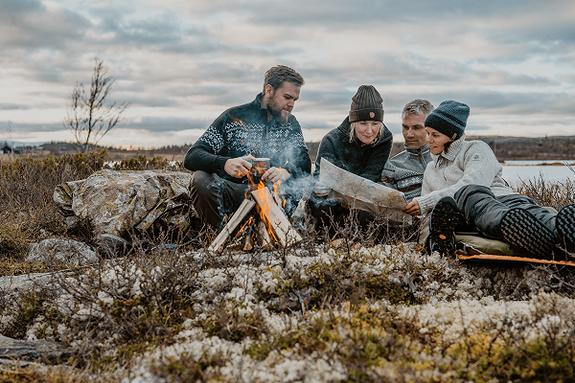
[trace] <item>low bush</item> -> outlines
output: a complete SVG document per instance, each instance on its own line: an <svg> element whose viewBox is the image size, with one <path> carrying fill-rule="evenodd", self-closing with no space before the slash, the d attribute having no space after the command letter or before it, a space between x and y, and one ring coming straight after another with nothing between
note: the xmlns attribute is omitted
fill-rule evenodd
<svg viewBox="0 0 575 383"><path fill-rule="evenodd" d="M66 344L74 356L65 362L68 370L0 370L0 381L51 381L128 381L138 379L177 381L250 381L417 382L572 381L575 352L575 329L573 325L575 282L571 269L525 265L513 267L467 265L437 254L427 255L413 242L413 232L389 233L386 228L376 225L365 230L350 222L333 229L330 234L303 231L304 240L296 246L249 252L227 250L216 256L203 250L214 234L202 231L192 238L177 228L168 228L150 238L136 239L130 251L124 257L101 259L97 264L54 272L48 282L31 287L29 291L0 295L0 334L23 340L45 339ZM58 183L82 179L107 166L122 170L160 168L170 170L181 170L181 164L142 157L106 165L106 152L41 159L24 159L0 165L3 218L0 228L1 243L0 276L57 269L52 265L23 262L28 243L52 236L68 236L51 196ZM558 209L575 201L575 184L570 180L558 186L539 180L518 188L538 202Z"/></svg>

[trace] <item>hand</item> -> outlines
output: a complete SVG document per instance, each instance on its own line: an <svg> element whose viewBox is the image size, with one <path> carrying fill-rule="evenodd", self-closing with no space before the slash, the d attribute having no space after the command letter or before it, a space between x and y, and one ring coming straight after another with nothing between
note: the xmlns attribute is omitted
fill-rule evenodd
<svg viewBox="0 0 575 383"><path fill-rule="evenodd" d="M262 175L261 180L265 182L266 181L270 181L273 183L279 182L283 182L291 177L291 174L286 169L274 167L271 167Z"/></svg>
<svg viewBox="0 0 575 383"><path fill-rule="evenodd" d="M419 204L417 200L413 200L413 201L402 207L402 211L407 214L413 215L414 216L421 215L421 210Z"/></svg>
<svg viewBox="0 0 575 383"><path fill-rule="evenodd" d="M251 168L252 164L246 160L250 158L250 155L245 157L241 157L228 159L225 164L224 167L225 172L231 176L237 178L241 178L247 174Z"/></svg>
<svg viewBox="0 0 575 383"><path fill-rule="evenodd" d="M329 193L331 189L321 182L316 182L314 186L314 193L319 197L323 197L329 194Z"/></svg>

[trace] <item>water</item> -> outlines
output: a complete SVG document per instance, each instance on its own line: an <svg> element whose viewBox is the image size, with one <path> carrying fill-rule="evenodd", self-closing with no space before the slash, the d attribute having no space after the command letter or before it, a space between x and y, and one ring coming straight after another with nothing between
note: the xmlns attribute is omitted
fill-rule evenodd
<svg viewBox="0 0 575 383"><path fill-rule="evenodd" d="M544 181L553 183L564 182L567 180L575 181L575 160L569 161L560 161L554 160L550 161L540 160L530 160L528 161L506 161L503 164L503 178L513 186L517 186L522 182L543 178ZM548 163L557 164L563 164L558 166L543 165ZM572 170L564 164L571 165Z"/></svg>

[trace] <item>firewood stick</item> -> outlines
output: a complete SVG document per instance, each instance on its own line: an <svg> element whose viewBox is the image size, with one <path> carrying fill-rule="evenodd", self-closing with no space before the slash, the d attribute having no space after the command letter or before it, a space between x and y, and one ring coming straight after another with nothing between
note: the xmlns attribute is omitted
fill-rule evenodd
<svg viewBox="0 0 575 383"><path fill-rule="evenodd" d="M297 232L291 225L289 221L279 206L275 203L271 194L267 188L263 188L250 192L256 201L260 208L261 214L263 214L265 218L264 218L269 224L275 236L282 246L287 246L298 242L302 240L301 236Z"/></svg>
<svg viewBox="0 0 575 383"><path fill-rule="evenodd" d="M240 206L232 216L226 225L214 240L208 249L209 251L218 253L222 252L226 241L233 233L237 226L241 224L246 216L252 209L255 205L255 202L251 200L246 198Z"/></svg>

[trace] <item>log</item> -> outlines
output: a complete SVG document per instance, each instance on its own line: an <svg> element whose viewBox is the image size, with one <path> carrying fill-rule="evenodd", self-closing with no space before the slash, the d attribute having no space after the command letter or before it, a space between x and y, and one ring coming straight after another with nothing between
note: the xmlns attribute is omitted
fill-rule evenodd
<svg viewBox="0 0 575 383"><path fill-rule="evenodd" d="M320 172L319 181L331 189L330 196L336 200L352 208L370 212L377 216L382 216L391 221L403 224L412 224L412 219L411 215L406 214L400 209L407 204L404 194L399 191L369 180L338 167L328 161L322 157L320 164Z"/></svg>
<svg viewBox="0 0 575 383"><path fill-rule="evenodd" d="M251 192L260 209L260 215L271 228L276 240L283 246L288 246L303 240L297 232L291 225L289 221L279 206L274 201L270 191L266 188L262 188Z"/></svg>
<svg viewBox="0 0 575 383"><path fill-rule="evenodd" d="M257 226L258 240L259 244L263 250L268 250L272 249L273 245L273 242L266 225L264 221L263 220L259 220L257 224Z"/></svg>
<svg viewBox="0 0 575 383"><path fill-rule="evenodd" d="M255 202L251 200L246 198L232 216L226 225L214 240L208 249L209 251L213 252L218 253L222 252L225 244L227 240L244 220L245 218L250 212L255 205Z"/></svg>

